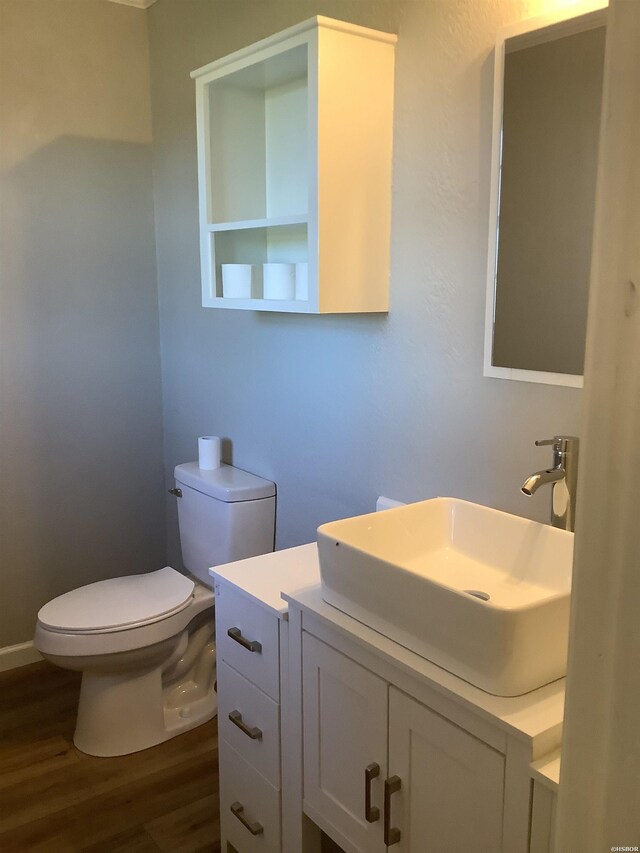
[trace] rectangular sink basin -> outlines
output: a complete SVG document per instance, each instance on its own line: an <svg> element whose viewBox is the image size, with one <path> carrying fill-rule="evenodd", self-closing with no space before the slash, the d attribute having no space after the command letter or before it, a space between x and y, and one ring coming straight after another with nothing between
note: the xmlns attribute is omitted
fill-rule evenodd
<svg viewBox="0 0 640 853"><path fill-rule="evenodd" d="M328 523L318 528L318 543L323 600L443 668L493 695L519 696L565 675L566 669L573 546L573 533L455 498L437 498L384 511Z"/></svg>

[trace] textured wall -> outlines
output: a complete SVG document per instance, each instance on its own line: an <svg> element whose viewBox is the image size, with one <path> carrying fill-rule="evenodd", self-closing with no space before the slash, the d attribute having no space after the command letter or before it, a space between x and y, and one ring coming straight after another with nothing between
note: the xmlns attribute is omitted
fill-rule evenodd
<svg viewBox="0 0 640 853"><path fill-rule="evenodd" d="M160 567L165 548L159 348L151 176L148 46L145 15L138 10L98 0L0 0L0 238L2 242L0 284L0 647L31 640L37 609L49 598L79 585L110 576Z"/></svg>
<svg viewBox="0 0 640 853"><path fill-rule="evenodd" d="M174 464L195 458L197 434L216 433L231 439L228 461L276 481L279 491L277 545L282 548L314 539L316 525L328 520L371 510L378 493L406 501L437 495L454 495L543 520L548 518L548 493L527 500L518 490L524 475L547 464L548 452L533 448L533 440L559 432L579 432L580 391L482 377L492 101L492 48L498 26L549 9L553 1L477 0L258 0L161 0L149 10L154 134L154 181L163 379L166 478L169 484ZM397 49L391 291L389 316L297 316L200 308L194 93L190 70L317 13L400 33ZM171 559L177 559L175 506L168 502Z"/></svg>

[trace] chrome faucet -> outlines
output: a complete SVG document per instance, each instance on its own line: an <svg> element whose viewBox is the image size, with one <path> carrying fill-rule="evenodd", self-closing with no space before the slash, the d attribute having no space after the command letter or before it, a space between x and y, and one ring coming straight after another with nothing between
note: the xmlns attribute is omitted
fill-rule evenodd
<svg viewBox="0 0 640 853"><path fill-rule="evenodd" d="M575 516L579 446L579 440L576 436L558 435L552 439L548 439L535 442L536 446L553 446L553 467L537 472L528 477L522 485L521 490L526 496L532 496L542 485L551 484L552 489L551 510L551 522L552 526L574 532Z"/></svg>

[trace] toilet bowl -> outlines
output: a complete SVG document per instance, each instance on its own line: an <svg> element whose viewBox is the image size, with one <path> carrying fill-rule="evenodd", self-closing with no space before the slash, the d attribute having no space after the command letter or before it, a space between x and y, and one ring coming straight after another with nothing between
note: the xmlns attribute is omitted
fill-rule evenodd
<svg viewBox="0 0 640 853"><path fill-rule="evenodd" d="M107 579L72 590L45 604L38 613L34 644L44 657L60 667L83 672L74 742L81 751L98 756L122 755L148 748L209 720L216 714L214 596L209 584L208 567L273 551L275 516L275 484L226 465L214 471L200 471L194 462L176 468L176 488L171 491L180 499L179 521L184 563L192 577L167 567L143 574Z"/></svg>
<svg viewBox="0 0 640 853"><path fill-rule="evenodd" d="M98 756L120 755L148 748L210 719L216 714L213 591L166 567L151 573L102 581L77 589L55 599L40 610L34 642L45 658L63 668L83 672L74 743L81 751Z"/></svg>

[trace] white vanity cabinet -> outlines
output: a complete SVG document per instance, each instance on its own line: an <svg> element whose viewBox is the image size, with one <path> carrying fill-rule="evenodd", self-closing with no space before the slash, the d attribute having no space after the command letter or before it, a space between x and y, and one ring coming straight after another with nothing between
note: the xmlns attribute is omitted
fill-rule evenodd
<svg viewBox="0 0 640 853"><path fill-rule="evenodd" d="M289 605L289 689L285 700L291 725L289 741L300 776L292 778L287 820L308 822L308 818L347 853L379 853L388 849L404 853L549 853L543 846L531 847L533 773L532 762L560 746L565 686L561 680L519 697L494 697L451 674L324 602L320 586L284 596ZM540 832L546 831L539 802L537 816ZM300 849L317 853L312 843Z"/></svg>
<svg viewBox="0 0 640 853"><path fill-rule="evenodd" d="M216 630L221 831L224 845L233 845L232 849L248 853L261 850L277 853L281 848L280 791L280 680L279 675L280 653L280 621L277 613L272 613L238 589L218 580L215 585L216 599Z"/></svg>
<svg viewBox="0 0 640 853"><path fill-rule="evenodd" d="M307 633L303 634L303 707L304 807L306 813L348 849L372 853L390 848L408 853L440 853L444 851L473 850L477 853L496 853L501 847L506 756Z"/></svg>
<svg viewBox="0 0 640 853"><path fill-rule="evenodd" d="M287 784L287 772L282 766L282 695L287 691L288 657L287 607L279 593L318 583L317 564L303 557L309 546L245 560L211 569L215 593L221 835L223 853L280 853L282 849L297 850L301 842L289 836L293 825L282 826L282 790Z"/></svg>
<svg viewBox="0 0 640 853"><path fill-rule="evenodd" d="M321 830L347 853L469 853L551 853L555 794L549 780L549 756L561 743L565 684L561 680L519 697L490 696L324 602L315 543L212 569L215 578L218 674L221 835L223 853L321 853Z"/></svg>
<svg viewBox="0 0 640 853"><path fill-rule="evenodd" d="M209 307L307 313L380 312L388 311L395 35L317 16L193 71L196 93L202 305Z"/></svg>

